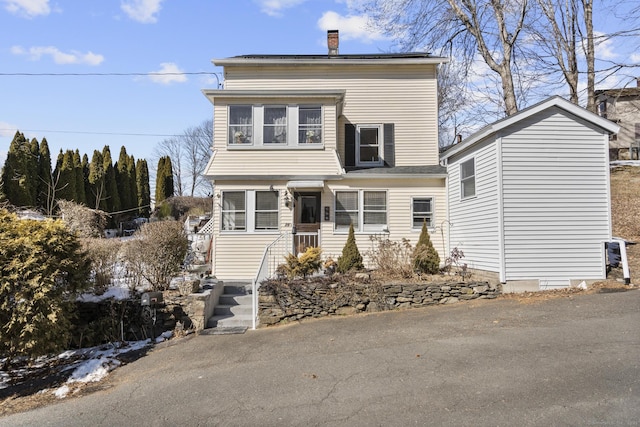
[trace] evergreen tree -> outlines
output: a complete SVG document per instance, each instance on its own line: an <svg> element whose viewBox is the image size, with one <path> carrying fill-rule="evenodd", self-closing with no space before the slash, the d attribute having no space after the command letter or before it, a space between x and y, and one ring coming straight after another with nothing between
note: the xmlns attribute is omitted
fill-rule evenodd
<svg viewBox="0 0 640 427"><path fill-rule="evenodd" d="M71 150L66 150L63 155L62 151L58 158L60 166L55 175L60 176L56 188L56 198L66 200L73 201L77 201L76 180L76 176L74 168L73 153ZM61 155L62 157L60 162Z"/></svg>
<svg viewBox="0 0 640 427"><path fill-rule="evenodd" d="M421 233L413 254L413 262L414 270L420 273L429 274L436 274L439 270L440 259L438 253L432 245L425 220L422 227Z"/></svg>
<svg viewBox="0 0 640 427"><path fill-rule="evenodd" d="M95 149L89 166L90 206L96 209L107 211L105 180L105 175L103 165L103 158L101 152Z"/></svg>
<svg viewBox="0 0 640 427"><path fill-rule="evenodd" d="M85 194L86 205L89 207L94 207L93 202L94 204L94 199L92 195L91 188L89 181L89 172L90 166L88 156L85 152L82 157L81 167L82 169L84 190Z"/></svg>
<svg viewBox="0 0 640 427"><path fill-rule="evenodd" d="M119 157L114 168L115 170L116 180L120 198L121 209L127 210L133 207L131 195L130 181L127 166L128 157L125 146L122 146L120 150Z"/></svg>
<svg viewBox="0 0 640 427"><path fill-rule="evenodd" d="M102 155L103 159L103 165L107 206L107 212L111 213L116 212L121 210L121 205L114 166L113 168L111 153L108 144L103 149Z"/></svg>
<svg viewBox="0 0 640 427"><path fill-rule="evenodd" d="M79 204L87 205L87 200L85 192L84 176L80 154L77 148L73 154L73 166L75 178L76 186L76 195L77 197L76 202Z"/></svg>
<svg viewBox="0 0 640 427"><path fill-rule="evenodd" d="M135 159L133 155L132 155L127 158L127 173L129 177L130 194L131 196L130 205L130 209L139 208L138 201L137 180L136 165Z"/></svg>
<svg viewBox="0 0 640 427"><path fill-rule="evenodd" d="M164 173L165 177L165 183L164 188L165 192L164 195L164 199L168 198L173 197L174 193L174 181L172 164L170 156L166 156L164 165L165 171Z"/></svg>
<svg viewBox="0 0 640 427"><path fill-rule="evenodd" d="M46 138L43 138L39 148L38 167L38 171L37 176L38 182L36 198L36 205L41 208L47 210L49 206L50 198L52 194L51 187L52 184L51 177L52 172L51 167L51 155Z"/></svg>
<svg viewBox="0 0 640 427"><path fill-rule="evenodd" d="M27 159L30 155L30 148L23 134L17 131L10 145L7 155L2 173L3 192L7 200L12 204L16 206L32 206L34 198L30 192L32 188L27 175Z"/></svg>
<svg viewBox="0 0 640 427"><path fill-rule="evenodd" d="M345 273L354 270L360 270L364 268L363 264L363 260L356 243L353 224L350 224L350 226L347 240L343 248L342 255L338 258L337 265L337 270L341 273Z"/></svg>
<svg viewBox="0 0 640 427"><path fill-rule="evenodd" d="M138 200L139 214L143 217L149 217L150 213L150 189L149 176L147 162L145 159L141 159L136 162L136 177Z"/></svg>
<svg viewBox="0 0 640 427"><path fill-rule="evenodd" d="M29 144L29 150L26 156L25 162L26 164L26 181L28 188L27 190L29 199L29 206L37 207L38 178L38 166L39 152L40 148L37 139L33 138Z"/></svg>
<svg viewBox="0 0 640 427"><path fill-rule="evenodd" d="M155 198L155 202L156 208L165 198L165 194L166 192L165 187L166 183L165 174L165 164L166 156L161 156L158 161L156 177Z"/></svg>

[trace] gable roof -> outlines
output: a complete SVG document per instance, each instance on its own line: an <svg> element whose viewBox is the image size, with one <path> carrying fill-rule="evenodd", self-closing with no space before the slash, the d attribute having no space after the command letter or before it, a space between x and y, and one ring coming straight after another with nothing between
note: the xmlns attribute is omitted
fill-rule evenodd
<svg viewBox="0 0 640 427"><path fill-rule="evenodd" d="M453 155L465 150L473 145L502 130L526 119L545 110L555 107L559 108L577 117L593 124L610 133L617 133L621 127L617 124L566 100L558 96L553 96L543 101L526 108L511 116L504 118L486 126L444 152L440 157L441 160L445 160Z"/></svg>
<svg viewBox="0 0 640 427"><path fill-rule="evenodd" d="M295 64L300 65L341 65L339 64L378 65L382 63L407 64L437 64L449 62L449 58L433 56L429 53L419 52L411 52L409 53L390 53L368 54L308 55L289 55L285 54L259 55L241 55L228 58L211 60L217 66L242 65L246 66L279 65Z"/></svg>

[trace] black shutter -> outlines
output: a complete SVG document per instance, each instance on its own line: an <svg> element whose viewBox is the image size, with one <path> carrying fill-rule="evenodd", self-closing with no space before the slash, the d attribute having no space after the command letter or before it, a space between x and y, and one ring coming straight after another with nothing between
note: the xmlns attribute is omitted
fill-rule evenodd
<svg viewBox="0 0 640 427"><path fill-rule="evenodd" d="M394 167L395 165L395 146L394 127L394 123L384 124L384 161L387 166Z"/></svg>
<svg viewBox="0 0 640 427"><path fill-rule="evenodd" d="M346 123L345 126L345 167L355 167L356 163L356 126L350 123Z"/></svg>

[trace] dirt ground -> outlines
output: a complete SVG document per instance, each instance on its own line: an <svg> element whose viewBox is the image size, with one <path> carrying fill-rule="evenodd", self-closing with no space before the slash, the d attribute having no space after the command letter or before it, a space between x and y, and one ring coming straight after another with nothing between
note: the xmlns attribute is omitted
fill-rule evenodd
<svg viewBox="0 0 640 427"><path fill-rule="evenodd" d="M623 166L614 168L611 173L611 188L613 235L639 244L628 246L627 250L628 254L632 284L640 284L640 222L637 216L640 212L640 167ZM65 382L64 375L60 374L64 367L49 367L30 377L29 384L24 384L19 387L12 387L0 390L0 417L13 413L26 411L58 401L51 391ZM607 280L594 284L587 289L573 288L500 295L499 299L509 299L518 301L524 304L534 304L557 298L571 298L594 293L623 292L631 288L623 284L621 270L617 269L612 271ZM75 398L100 389L104 386L99 383L93 383L77 389L69 398ZM485 300L477 303L492 303ZM127 359L121 362L128 363Z"/></svg>

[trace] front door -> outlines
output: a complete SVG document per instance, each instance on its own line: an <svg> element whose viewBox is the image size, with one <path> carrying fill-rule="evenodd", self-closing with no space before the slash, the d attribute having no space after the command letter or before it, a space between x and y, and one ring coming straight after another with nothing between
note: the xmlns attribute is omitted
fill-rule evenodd
<svg viewBox="0 0 640 427"><path fill-rule="evenodd" d="M319 243L321 192L294 192L294 212L295 222L294 249L296 253L301 253L305 251L307 247L317 247Z"/></svg>

